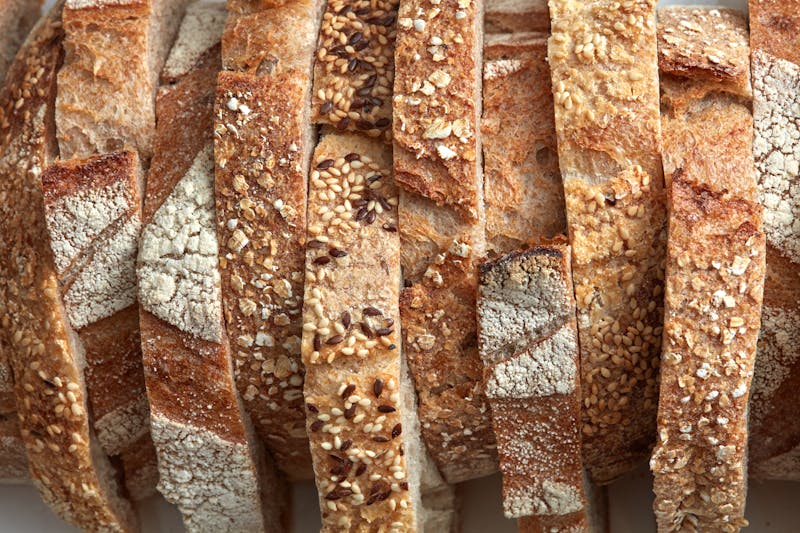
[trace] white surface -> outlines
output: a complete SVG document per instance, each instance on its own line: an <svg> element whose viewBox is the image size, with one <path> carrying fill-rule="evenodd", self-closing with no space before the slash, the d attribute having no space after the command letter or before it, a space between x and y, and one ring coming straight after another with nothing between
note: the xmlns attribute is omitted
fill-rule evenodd
<svg viewBox="0 0 800 533"><path fill-rule="evenodd" d="M747 517L752 525L746 530L751 533L796 533L800 528L800 483L771 482L762 484L752 483L749 488ZM652 510L652 494L650 477L646 469L642 470L611 486L609 494L611 525L611 533L648 533L656 531ZM53 515L41 501L32 487L18 487L0 486L0 533L59 533L74 532ZM463 484L460 488L462 500L463 533L511 533L516 531L515 522L503 518L500 501L500 477L492 477ZM182 530L178 512L160 498L154 498L141 507L144 533L174 533ZM304 533L319 530L318 506L312 483L303 483L293 487L295 532ZM747 0L727 0L715 2L704 2L687 0L663 1L659 5L681 4L685 5L712 4L723 5L745 9Z"/></svg>

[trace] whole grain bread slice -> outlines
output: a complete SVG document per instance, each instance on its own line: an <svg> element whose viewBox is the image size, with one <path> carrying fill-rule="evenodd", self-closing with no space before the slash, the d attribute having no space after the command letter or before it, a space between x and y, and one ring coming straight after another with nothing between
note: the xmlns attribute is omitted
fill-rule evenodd
<svg viewBox="0 0 800 533"><path fill-rule="evenodd" d="M278 467L295 480L312 476L303 405L303 370L301 361L302 311L308 165L314 144L314 131L310 118L313 63L322 2L306 0L247 14L232 14L223 37L223 68L218 83L215 119L216 197L222 283L228 332L232 343L237 385L259 436L275 456Z"/></svg>
<svg viewBox="0 0 800 533"><path fill-rule="evenodd" d="M594 482L607 483L636 466L648 455L654 436L662 323L663 264L666 238L666 218L660 150L660 130L655 29L655 0L620 2L609 0L550 0L552 31L548 53L553 87L560 167L564 184L580 338L582 383L584 403L583 426L584 462Z"/></svg>
<svg viewBox="0 0 800 533"><path fill-rule="evenodd" d="M796 140L800 135L798 105L800 101L800 40L798 36L800 3L796 1L750 0L750 42L752 50L753 109L755 130L754 151L759 188L759 199L764 209L764 229L767 239L767 273L764 291L764 302L750 409L749 474L757 478L800 480L800 425L792 414L799 408L795 392L800 385L800 168L800 152Z"/></svg>
<svg viewBox="0 0 800 533"><path fill-rule="evenodd" d="M71 327L60 295L54 260L47 233L41 188L42 172L58 154L53 121L57 70L61 63L63 32L60 20L63 3L59 3L36 26L12 65L0 98L0 176L0 242L5 254L0 266L0 312L2 348L7 355L14 376L20 431L27 452L31 478L46 503L63 519L86 531L137 531L137 519L130 504L124 499L108 460L102 452L91 427L83 372L84 364L82 344Z"/></svg>
<svg viewBox="0 0 800 533"><path fill-rule="evenodd" d="M735 532L747 524L744 513L747 484L747 403L754 368L765 274L765 244L752 145L754 123L750 109L749 52L746 20L740 12L727 9L666 8L659 11L659 50L664 140L663 157L669 192L669 237L666 272L664 338L658 418L658 441L650 463L654 474L655 510L660 531L710 531Z"/></svg>
<svg viewBox="0 0 800 533"><path fill-rule="evenodd" d="M476 346L475 295L477 284L477 264L485 251L485 226L480 136L483 2L450 0L436 5L420 0L406 0L400 4L396 45L393 107L394 165L395 179L401 188L399 212L404 289L401 295L404 346L417 390L423 438L438 467L449 483L487 475L497 468L495 448L488 405L481 390L482 366Z"/></svg>

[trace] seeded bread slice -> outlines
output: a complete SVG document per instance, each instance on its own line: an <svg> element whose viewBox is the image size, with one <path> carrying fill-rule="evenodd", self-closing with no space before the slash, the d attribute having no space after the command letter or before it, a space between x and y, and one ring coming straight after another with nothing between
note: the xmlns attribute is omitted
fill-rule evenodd
<svg viewBox="0 0 800 533"><path fill-rule="evenodd" d="M323 520L323 531L421 531L419 471L414 479L408 467L401 389L402 373L399 327L400 242L397 230L397 190L392 178L390 153L381 142L349 134L325 134L315 151L311 175L308 209L309 240L307 249L303 336L303 361L306 368L305 395L309 436ZM369 211L366 217L357 216L361 210Z"/></svg>
<svg viewBox="0 0 800 533"><path fill-rule="evenodd" d="M761 325L750 409L749 474L759 478L800 480L800 424L792 414L800 408L795 392L800 386L800 152L796 139L800 138L800 96L800 41L798 37L800 4L797 0L751 0L750 5L750 41L752 49L753 107L755 131L754 152L759 183L759 199L764 209L764 229L767 239L767 269Z"/></svg>
<svg viewBox="0 0 800 533"><path fill-rule="evenodd" d="M303 405L303 371L300 354L306 220L307 173L315 135L310 116L313 63L322 2L315 0L298 2L246 15L231 15L223 37L223 66L226 70L219 75L215 116L216 199L224 309L233 351L237 385L258 435L275 456L278 467L294 480L312 477Z"/></svg>
<svg viewBox="0 0 800 533"><path fill-rule="evenodd" d="M634 467L648 455L654 435L658 388L657 380L662 320L663 261L665 252L666 220L660 152L660 129L655 31L655 0L619 2L612 0L550 0L552 31L548 52L554 96L560 167L564 184L580 338L582 383L584 400L583 421L584 461L593 481L606 484Z"/></svg>
<svg viewBox="0 0 800 533"><path fill-rule="evenodd" d="M382 0L375 2L368 0L334 0L327 4L321 27L314 72L314 85L312 105L313 120L317 123L335 126L338 131L360 132L371 137L379 137L391 142L392 96L394 77L394 54L399 0ZM403 20L403 24L412 22Z"/></svg>
<svg viewBox="0 0 800 533"><path fill-rule="evenodd" d="M487 249L489 254L509 252L526 244L539 244L567 231L563 187L559 170L549 67L547 63L547 35L540 33L487 35L484 47L483 96L483 115L481 125L484 161Z"/></svg>
<svg viewBox="0 0 800 533"><path fill-rule="evenodd" d="M725 9L672 8L659 11L659 59L663 58L661 86L664 140L663 157L669 190L669 236L666 276L664 339L658 419L658 441L650 463L654 474L655 510L660 531L709 531L734 532L747 525L744 515L747 480L747 404L754 367L765 274L765 248L752 147L753 121L750 109L749 54L746 19L738 11ZM688 71L681 68L682 59L693 67Z"/></svg>
<svg viewBox="0 0 800 533"><path fill-rule="evenodd" d="M441 473L449 483L488 475L497 468L495 447L488 404L481 390L482 366L476 347L475 294L477 283L476 266L485 249L485 226L480 137L483 2L464 0L449 0L435 5L424 0L406 0L400 4L396 45L393 107L394 163L395 178L401 188L399 212L404 289L400 297L405 350L417 389L423 438ZM425 24L414 24L415 19L425 20Z"/></svg>
<svg viewBox="0 0 800 533"><path fill-rule="evenodd" d="M57 71L61 59L63 34L61 23L62 3L58 3L34 29L11 67L0 98L0 153L4 154L0 161L0 245L4 252L0 265L0 313L2 346L13 372L21 435L27 451L31 478L46 503L62 518L84 531L138 531L137 519L130 504L124 499L108 460L102 452L89 423L82 344L71 327L60 295L53 256L49 246L41 188L42 172L57 156L55 132L52 121Z"/></svg>

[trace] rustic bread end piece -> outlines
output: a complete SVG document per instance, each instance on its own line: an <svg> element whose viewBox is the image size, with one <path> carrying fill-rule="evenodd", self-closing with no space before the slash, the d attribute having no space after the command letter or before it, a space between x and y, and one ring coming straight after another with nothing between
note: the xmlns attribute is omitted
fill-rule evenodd
<svg viewBox="0 0 800 533"><path fill-rule="evenodd" d="M537 244L567 231L563 187L559 170L549 67L547 63L547 35L540 33L513 34L488 35L484 44L483 113L481 125L484 163L487 249L489 254L507 252L527 244Z"/></svg>
<svg viewBox="0 0 800 533"><path fill-rule="evenodd" d="M735 10L675 8L659 10L659 54L668 62L662 78L663 161L669 187L670 228L666 272L664 338L658 418L658 440L650 463L654 473L655 511L660 531L717 531L734 532L747 525L744 514L747 485L747 405L755 360L765 274L765 237L761 228L762 210L757 200L757 184L752 146L753 121L749 107L748 72L736 70L719 80L674 66L672 35L719 50L729 44L728 57L720 57L720 64L742 64L746 66L749 53L746 19ZM719 74L714 60L704 68ZM693 68L704 63L687 57Z"/></svg>
<svg viewBox="0 0 800 533"><path fill-rule="evenodd" d="M764 229L767 239L767 269L761 327L750 408L749 474L759 478L800 480L800 425L793 414L798 408L796 391L800 385L800 154L796 140L800 135L798 106L800 102L800 41L798 37L800 5L799 1L750 0L750 17L754 100L753 107L755 131L754 152L759 183L759 199L764 209Z"/></svg>
<svg viewBox="0 0 800 533"><path fill-rule="evenodd" d="M397 231L397 189L392 178L390 152L382 142L350 134L327 134L321 140L314 153L308 204L309 240L307 250L302 353L306 370L304 391L309 435L323 521L323 530L361 531L367 529L394 531L421 530L420 471L412 472L405 444L407 427L403 426L402 367L399 327L400 241ZM368 216L358 217L361 210L368 210Z"/></svg>
<svg viewBox="0 0 800 533"><path fill-rule="evenodd" d="M100 449L90 426L83 374L84 363L81 343L71 329L60 296L53 257L48 242L40 180L44 169L56 155L55 127L52 121L57 71L62 52L61 6L60 2L35 28L12 66L0 99L0 140L5 157L0 158L0 195L4 200L0 205L0 245L7 255L0 263L0 311L2 346L13 370L21 434L27 449L31 478L45 501L58 515L77 527L90 531L137 531L137 519L129 503L123 499L110 464Z"/></svg>
<svg viewBox="0 0 800 533"><path fill-rule="evenodd" d="M593 482L607 483L635 467L647 457L654 436L662 316L663 264L666 236L666 218L660 150L660 120L655 28L655 0L620 2L609 0L550 0L552 31L548 51L554 96L560 167L564 184L581 349L584 461Z"/></svg>
<svg viewBox="0 0 800 533"><path fill-rule="evenodd" d="M237 385L260 438L275 457L277 466L292 479L305 479L312 476L303 405L303 371L300 352L306 231L306 203L308 168L316 133L310 118L313 61L323 2L316 0L299 2L254 13L231 15L222 40L224 70L219 76L215 117L216 195L222 283L228 333L231 338Z"/></svg>

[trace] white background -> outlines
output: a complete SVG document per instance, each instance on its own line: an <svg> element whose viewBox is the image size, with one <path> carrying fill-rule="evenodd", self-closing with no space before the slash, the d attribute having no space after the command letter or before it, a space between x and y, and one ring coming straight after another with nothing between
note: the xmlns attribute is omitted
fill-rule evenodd
<svg viewBox="0 0 800 533"><path fill-rule="evenodd" d="M795 533L800 530L800 484L772 482L760 484L755 482L750 485L746 515L751 524L747 531L754 533ZM655 531L652 509L651 479L645 467L640 471L611 486L609 491L611 526L611 533L649 533ZM56 518L42 502L33 488L0 486L0 533L58 533L75 531ZM458 488L462 501L461 519L464 533L510 533L516 531L515 522L503 518L500 500L500 479L498 475L464 484ZM176 510L160 498L154 498L141 506L144 533L172 533L182 531L180 518ZM308 482L293 487L295 531L305 533L319 530L318 507L313 483ZM730 6L745 10L747 0L724 0L704 3ZM694 1L662 1L660 5L684 4L693 5L702 2Z"/></svg>

